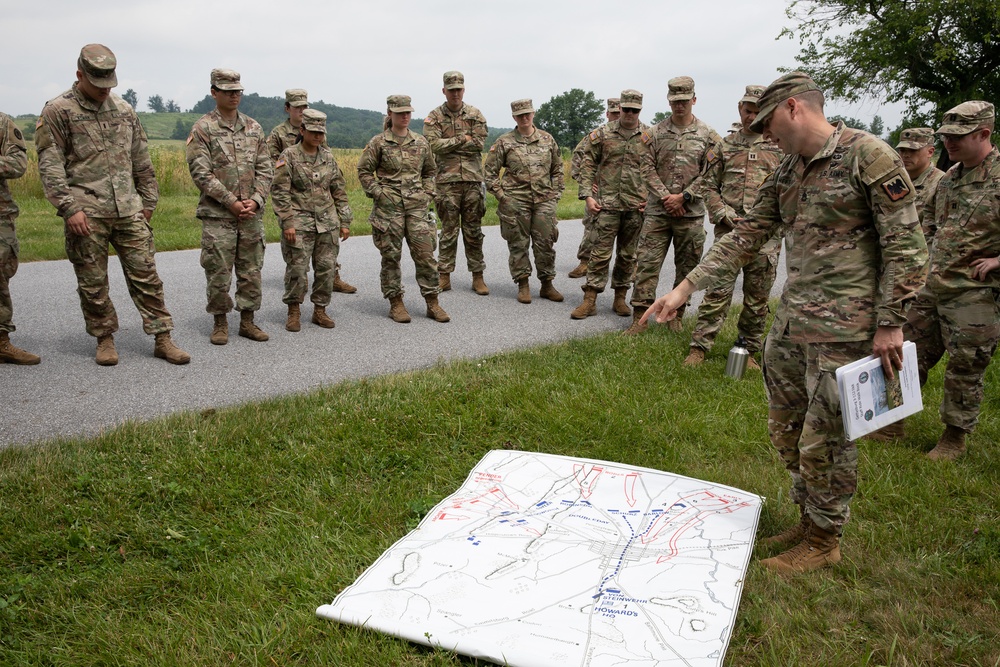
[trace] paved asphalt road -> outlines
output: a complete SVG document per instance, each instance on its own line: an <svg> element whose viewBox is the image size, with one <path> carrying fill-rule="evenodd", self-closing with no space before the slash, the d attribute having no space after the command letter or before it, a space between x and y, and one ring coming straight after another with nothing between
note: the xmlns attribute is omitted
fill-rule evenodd
<svg viewBox="0 0 1000 667"><path fill-rule="evenodd" d="M403 271L406 303L414 322L404 325L391 322L378 282L380 258L369 237L355 237L342 244L341 257L344 278L359 288L356 295L335 294L329 312L338 325L329 331L308 323L309 304L304 304L302 332L292 334L284 330L286 307L281 302L284 265L277 243L267 247L264 269L264 300L256 321L272 338L261 344L236 336L238 314L230 313L230 343L224 347L209 344L212 317L205 312L205 281L197 250L159 253L156 260L166 291L166 303L174 319L174 340L193 356L190 365L173 366L152 356L153 338L143 333L140 318L128 295L116 257L109 264L112 296L121 326L115 338L121 362L115 367L99 367L94 363L95 340L85 333L72 268L68 261L23 263L11 283L16 329L12 342L42 356L42 364L31 368L0 364L0 447L66 436L92 435L128 420L146 420L174 412L236 404L305 391L344 380L426 367L440 360L481 357L497 352L623 329L631 320L612 314L610 289L598 297L598 315L577 322L568 315L582 300L581 279L571 280L565 276L576 264L576 250L583 230L579 221L562 221L557 248L557 287L567 296L563 304L537 299L539 282L532 277L533 304L526 305L516 302L516 286L509 277L506 246L496 226L485 227L488 297L471 292L471 275L464 269L464 252L459 251L459 268L452 276L453 290L442 295L441 302L452 322L442 325L424 317L424 304L415 282L413 266L404 249ZM661 274L660 293L674 281L672 251ZM780 275L775 294L784 280Z"/></svg>

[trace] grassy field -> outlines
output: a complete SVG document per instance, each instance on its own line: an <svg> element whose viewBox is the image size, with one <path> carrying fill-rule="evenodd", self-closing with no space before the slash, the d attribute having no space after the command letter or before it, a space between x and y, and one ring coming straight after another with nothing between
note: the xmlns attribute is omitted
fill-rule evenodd
<svg viewBox="0 0 1000 667"><path fill-rule="evenodd" d="M691 332L673 336L661 327L638 339L609 335L331 387L314 393L229 409L183 414L145 424L130 424L96 437L0 451L0 665L261 665L430 666L483 664L381 635L315 618L314 609L336 595L459 483L487 450L504 448L597 458L660 469L731 485L766 496L759 533L769 535L798 518L787 496L788 479L766 439L765 397L758 373L736 383L723 378L724 357L718 354L697 370L681 366ZM997 666L1000 659L1000 467L996 466L1000 399L991 389L968 455L956 463L935 464L922 455L938 437L941 370L928 383L924 411L908 421L908 438L900 444L860 444L860 487L843 543L844 561L834 569L790 578L773 575L752 561L726 662L727 666ZM730 323L720 336L719 349L727 348L735 334ZM997 365L987 375L987 387L997 387ZM756 558L774 553L758 546Z"/></svg>

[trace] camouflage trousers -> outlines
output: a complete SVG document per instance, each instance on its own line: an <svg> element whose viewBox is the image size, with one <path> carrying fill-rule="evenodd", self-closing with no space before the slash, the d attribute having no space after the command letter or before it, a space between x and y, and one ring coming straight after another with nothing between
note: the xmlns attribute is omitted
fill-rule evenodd
<svg viewBox="0 0 1000 667"><path fill-rule="evenodd" d="M384 229L372 228L372 239L382 258L380 276L381 289L385 299L404 295L400 268L403 240L407 243L416 271L416 278L422 297L432 296L439 293L438 266L434 256L436 241L436 226L425 207L411 210L380 210L373 219L379 220Z"/></svg>
<svg viewBox="0 0 1000 667"><path fill-rule="evenodd" d="M533 271L529 257L529 246L534 255L535 267L539 279L550 280L555 277L555 244L558 238L558 231L556 215L557 199L536 203L505 196L499 201L498 210L502 237L507 243L509 251L509 269L512 277L515 282L530 276Z"/></svg>
<svg viewBox="0 0 1000 667"><path fill-rule="evenodd" d="M592 240L591 235L595 216L585 209L585 214L582 220L583 234L578 248L577 257L580 262L589 262L591 252Z"/></svg>
<svg viewBox="0 0 1000 667"><path fill-rule="evenodd" d="M592 223L590 236L592 241L585 286L594 289L598 292L603 292L607 284L610 263L617 241L617 256L611 276L611 285L613 289L628 288L633 281L636 267L636 255L639 236L643 222L643 214L639 211L607 211L601 210Z"/></svg>
<svg viewBox="0 0 1000 667"><path fill-rule="evenodd" d="M231 218L202 218L201 263L206 275L207 285L207 312L214 315L227 313L233 309L234 301L230 294L234 267L236 279L235 308L240 311L257 311L261 306L262 297L261 276L265 245L262 215L258 215L249 220L241 221Z"/></svg>
<svg viewBox="0 0 1000 667"><path fill-rule="evenodd" d="M485 268L483 245L482 218L485 212L485 201L481 183L472 182L438 183L435 208L441 223L441 227L438 260L438 269L440 273L451 273L455 270L459 235L461 231L469 273L483 272Z"/></svg>
<svg viewBox="0 0 1000 667"><path fill-rule="evenodd" d="M0 332L14 332L15 328L12 318L13 312L11 296L9 290L9 281L16 274L18 267L19 246L16 236L14 217L0 217Z"/></svg>
<svg viewBox="0 0 1000 667"><path fill-rule="evenodd" d="M755 354L762 349L767 317L769 313L768 302L775 279L781 247L780 243L770 251L757 254L743 269L743 307L738 320L738 333L746 340L748 352ZM707 352L712 349L715 338L724 323L731 304L737 278L734 274L732 279L715 285L706 293L698 310L698 319L692 338L691 347L697 347ZM716 225L715 235L716 241L731 230L728 226Z"/></svg>
<svg viewBox="0 0 1000 667"><path fill-rule="evenodd" d="M646 212L639 240L635 284L631 299L632 306L649 307L655 300L659 277L671 243L674 245L675 278L674 284L675 288L699 262L703 251L706 236L703 217L678 217ZM687 304L677 310L677 319L682 318Z"/></svg>
<svg viewBox="0 0 1000 667"><path fill-rule="evenodd" d="M984 393L984 376L1000 338L1000 291L985 287L953 293L935 294L925 287L911 306L904 329L904 337L916 344L921 386L926 382L929 370L934 367L946 351L949 356L945 369L940 417L944 424L954 426L969 432L976 426Z"/></svg>
<svg viewBox="0 0 1000 667"><path fill-rule="evenodd" d="M768 423L769 436L792 479L791 500L803 508L813 521L824 530L839 534L849 519L849 504L857 488L857 449L855 444L845 439L835 374L838 367L872 353L871 340L839 343L793 343L772 328L766 342L763 355L765 380L769 408Z"/></svg>
<svg viewBox="0 0 1000 667"><path fill-rule="evenodd" d="M289 243L282 234L281 243L282 255L286 264L282 302L286 304L302 304L308 290L308 273L311 260L314 272L311 301L314 305L325 307L330 305L340 245L338 231L328 231L322 232L297 230L295 243Z"/></svg>
<svg viewBox="0 0 1000 667"><path fill-rule="evenodd" d="M173 327L171 315L165 307L163 285L156 270L153 232L140 211L130 218L89 218L91 233L84 237L65 231L66 253L75 270L79 295L87 333L95 337L116 333L119 327L117 315L109 294L108 267L109 244L116 250L129 293L142 319L144 332L151 335L171 331Z"/></svg>

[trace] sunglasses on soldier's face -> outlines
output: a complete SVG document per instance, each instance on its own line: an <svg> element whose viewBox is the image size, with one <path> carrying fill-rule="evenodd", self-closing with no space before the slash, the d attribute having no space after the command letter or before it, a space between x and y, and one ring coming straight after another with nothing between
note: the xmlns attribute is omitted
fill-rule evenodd
<svg viewBox="0 0 1000 667"><path fill-rule="evenodd" d="M621 113L626 114L639 114L641 110L640 109L628 108L624 107L621 109Z"/></svg>

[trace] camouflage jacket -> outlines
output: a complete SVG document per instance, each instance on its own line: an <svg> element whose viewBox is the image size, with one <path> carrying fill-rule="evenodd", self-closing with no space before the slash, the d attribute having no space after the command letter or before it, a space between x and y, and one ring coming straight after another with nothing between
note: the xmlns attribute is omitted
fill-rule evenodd
<svg viewBox="0 0 1000 667"><path fill-rule="evenodd" d="M424 135L434 153L437 167L437 183L470 182L482 183L483 179L482 162L482 153L488 133L486 119L477 108L465 103L458 112L449 111L446 103L431 111L424 121ZM465 139L466 135L472 136L471 142Z"/></svg>
<svg viewBox="0 0 1000 667"><path fill-rule="evenodd" d="M702 218L706 213L701 182L706 172L722 156L721 137L709 126L697 118L687 127L677 127L667 118L643 133L642 141L648 149L643 155L643 175L648 187L648 204L645 213L667 215L661 199L669 194L690 193L692 199L685 204L686 212L685 217Z"/></svg>
<svg viewBox="0 0 1000 667"><path fill-rule="evenodd" d="M647 188L642 176L641 158L645 150L641 137L648 128L642 121L634 131L621 128L619 121L611 121L588 134L588 146L583 152L580 169L578 198L584 199L593 195L592 185L597 184L596 200L602 209L610 211L637 211L647 198Z"/></svg>
<svg viewBox="0 0 1000 667"><path fill-rule="evenodd" d="M11 195L7 181L21 177L25 173L27 165L26 145L22 133L10 117L0 112L0 218L12 218L17 216L19 210Z"/></svg>
<svg viewBox="0 0 1000 667"><path fill-rule="evenodd" d="M132 106L113 93L100 106L82 94L75 83L73 88L46 103L36 124L35 144L39 155L39 171L46 197L56 208L60 216L66 219L81 211L94 218L126 218L144 210L155 210L159 195L157 183L148 150L147 137Z"/></svg>
<svg viewBox="0 0 1000 667"><path fill-rule="evenodd" d="M927 285L936 294L944 294L985 287L1000 289L1000 271L994 270L988 274L984 282L972 278L972 262L978 259L1000 256L1000 153L995 146L982 163L971 169L964 169L961 163L952 166L939 183L935 200L935 218L937 231L933 238L930 256L930 274Z"/></svg>
<svg viewBox="0 0 1000 667"><path fill-rule="evenodd" d="M937 229L935 221L935 202L937 187L945 173L931 164L913 183L916 193L915 205L928 246L930 246Z"/></svg>
<svg viewBox="0 0 1000 667"><path fill-rule="evenodd" d="M287 118L285 121L273 128L267 139L267 149L272 162L276 162L283 151L297 143L300 135L299 128L295 128Z"/></svg>
<svg viewBox="0 0 1000 667"><path fill-rule="evenodd" d="M585 153L589 150L590 142L590 133L588 133L577 145L572 151L570 165L570 175L572 179L579 181L580 175L580 171Z"/></svg>
<svg viewBox="0 0 1000 667"><path fill-rule="evenodd" d="M487 155L484 169L487 189L499 199L508 196L533 203L540 203L559 198L564 188L563 164L561 154L554 138L543 130L536 128L530 137L522 137L516 129L504 134L494 142ZM500 176L500 169L504 167L504 175Z"/></svg>
<svg viewBox="0 0 1000 667"><path fill-rule="evenodd" d="M262 212L273 177L273 165L269 156L263 129L256 121L240 112L232 123L225 121L216 109L195 122L187 142L186 157L191 176L201 195L196 212L196 217L235 219L229 207L237 201L253 200Z"/></svg>
<svg viewBox="0 0 1000 667"><path fill-rule="evenodd" d="M409 130L405 138L400 139L393 134L391 129L386 129L368 142L357 164L358 176L366 195L375 200L375 205L383 208L388 201L394 205L388 208L401 206L407 210L426 208L435 193L435 182L436 164L429 144L423 136Z"/></svg>
<svg viewBox="0 0 1000 667"><path fill-rule="evenodd" d="M875 136L838 124L833 134L810 161L797 154L787 155L762 185L757 199L747 218L714 244L702 262L687 277L700 290L735 274L768 239L785 232L787 278L772 330L798 343L870 341L877 326L902 326L909 303L923 286L926 276L927 248L915 213L913 187L895 151Z"/></svg>
<svg viewBox="0 0 1000 667"><path fill-rule="evenodd" d="M349 204L344 177L329 147L321 145L316 156L308 156L301 143L284 150L275 164L275 174L271 189L272 204L283 229L293 228L302 231L325 232L342 228L349 229L354 218Z"/></svg>

